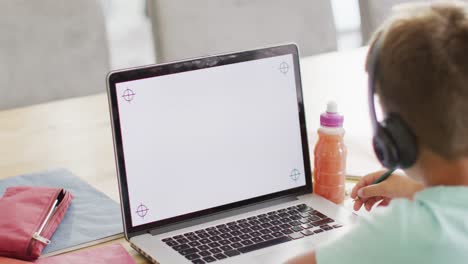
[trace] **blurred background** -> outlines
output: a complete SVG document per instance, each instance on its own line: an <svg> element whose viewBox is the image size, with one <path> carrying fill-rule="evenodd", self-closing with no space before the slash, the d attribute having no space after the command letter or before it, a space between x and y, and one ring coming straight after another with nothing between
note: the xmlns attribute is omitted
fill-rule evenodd
<svg viewBox="0 0 468 264"><path fill-rule="evenodd" d="M354 49L366 44L371 33L388 14L394 4L411 1L399 0L237 0L96 0L65 1L54 0L0 0L0 80L0 89L3 95L0 101L0 110L19 107L61 99L105 92L105 77L108 71L217 53L246 49L287 42L296 42L299 46L302 57L340 50Z"/></svg>
<svg viewBox="0 0 468 264"><path fill-rule="evenodd" d="M101 0L105 10L106 25L111 58L111 69L117 69L153 63L156 63L156 49L154 45L152 27L150 13L155 14L147 8L153 7L149 0ZM343 50L359 47L363 43L360 28L361 24L358 0L331 0L330 3L333 10L333 20L337 36L337 50ZM293 0L288 4L294 4ZM263 3L268 5L267 0Z"/></svg>

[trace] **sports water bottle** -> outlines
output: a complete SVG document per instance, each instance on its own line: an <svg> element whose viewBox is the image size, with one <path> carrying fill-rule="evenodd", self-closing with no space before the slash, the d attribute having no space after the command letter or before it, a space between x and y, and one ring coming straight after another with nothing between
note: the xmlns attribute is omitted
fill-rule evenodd
<svg viewBox="0 0 468 264"><path fill-rule="evenodd" d="M329 102L325 113L321 114L320 119L321 126L318 130L319 137L314 150L314 157L313 188L315 193L337 204L343 203L345 195L345 184L346 160L347 150L344 141L343 116L338 113L336 102Z"/></svg>

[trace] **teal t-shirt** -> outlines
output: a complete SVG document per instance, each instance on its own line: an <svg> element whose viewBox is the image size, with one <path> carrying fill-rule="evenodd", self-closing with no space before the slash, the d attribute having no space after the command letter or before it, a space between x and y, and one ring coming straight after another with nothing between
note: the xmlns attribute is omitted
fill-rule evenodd
<svg viewBox="0 0 468 264"><path fill-rule="evenodd" d="M362 218L358 224L340 238L320 246L316 250L317 264L323 264L342 263L351 264L355 263L364 264L422 263L426 264L439 263L468 263L468 187L457 187L439 186L425 189L416 194L413 201L402 199L393 200L389 207L378 210L369 218Z"/></svg>

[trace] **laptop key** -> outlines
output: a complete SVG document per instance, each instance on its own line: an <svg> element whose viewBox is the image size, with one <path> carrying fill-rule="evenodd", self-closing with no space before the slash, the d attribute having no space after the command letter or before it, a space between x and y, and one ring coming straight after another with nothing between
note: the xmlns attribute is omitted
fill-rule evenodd
<svg viewBox="0 0 468 264"><path fill-rule="evenodd" d="M219 248L223 251L225 251L232 250L233 248L231 246L227 245L224 245Z"/></svg>
<svg viewBox="0 0 468 264"><path fill-rule="evenodd" d="M269 240L275 238L271 235L268 234L266 235L261 236L261 238L265 240Z"/></svg>
<svg viewBox="0 0 468 264"><path fill-rule="evenodd" d="M175 246L172 248L177 251L185 250L190 248L190 246L186 244L183 244Z"/></svg>
<svg viewBox="0 0 468 264"><path fill-rule="evenodd" d="M248 222L245 222L238 225L243 228L247 228L251 226Z"/></svg>
<svg viewBox="0 0 468 264"><path fill-rule="evenodd" d="M186 238L191 241L195 241L199 239L200 238L194 235L192 236L187 236Z"/></svg>
<svg viewBox="0 0 468 264"><path fill-rule="evenodd" d="M227 245L231 243L229 240L222 240L218 242L219 244L223 245Z"/></svg>
<svg viewBox="0 0 468 264"><path fill-rule="evenodd" d="M232 235L228 233L223 233L225 234L222 234L219 236L225 239L231 238L232 236Z"/></svg>
<svg viewBox="0 0 468 264"><path fill-rule="evenodd" d="M168 246L172 247L180 244L177 243L179 242L173 241L175 240L171 240L166 242L165 242Z"/></svg>
<svg viewBox="0 0 468 264"><path fill-rule="evenodd" d="M205 264L206 262L200 259L196 259L191 261L193 262L191 263L198 264Z"/></svg>
<svg viewBox="0 0 468 264"><path fill-rule="evenodd" d="M238 242L242 240L238 237L233 237L228 239L232 242Z"/></svg>
<svg viewBox="0 0 468 264"><path fill-rule="evenodd" d="M253 230L249 228L244 228L239 231L243 233L244 233L244 234L253 232Z"/></svg>
<svg viewBox="0 0 468 264"><path fill-rule="evenodd" d="M251 237L251 236L247 234L244 234L238 237L241 238L243 240L250 239Z"/></svg>
<svg viewBox="0 0 468 264"><path fill-rule="evenodd" d="M259 231L261 233L267 235L265 234L270 234L272 231L268 229L263 229Z"/></svg>
<svg viewBox="0 0 468 264"><path fill-rule="evenodd" d="M290 216L290 219L295 220L299 220L303 218L299 215L292 215L294 216Z"/></svg>
<svg viewBox="0 0 468 264"><path fill-rule="evenodd" d="M209 251L214 254L217 254L222 252L221 249L217 248L212 248L214 249L210 249Z"/></svg>
<svg viewBox="0 0 468 264"><path fill-rule="evenodd" d="M201 258L201 256L195 253L195 254L186 255L185 257L189 260L192 260Z"/></svg>
<svg viewBox="0 0 468 264"><path fill-rule="evenodd" d="M298 226L302 224L298 221L292 221L288 223L292 226Z"/></svg>
<svg viewBox="0 0 468 264"><path fill-rule="evenodd" d="M289 237L292 239L298 239L303 237L304 235L302 233L298 232L290 234L289 233Z"/></svg>
<svg viewBox="0 0 468 264"><path fill-rule="evenodd" d="M191 248L187 249L179 251L180 254L184 255L184 256L193 254L198 252L198 249L196 248Z"/></svg>
<svg viewBox="0 0 468 264"><path fill-rule="evenodd" d="M224 254L229 257L233 257L234 256L242 254L238 251L236 250L228 250L230 251L225 251Z"/></svg>
<svg viewBox="0 0 468 264"><path fill-rule="evenodd" d="M272 246L286 242L290 241L291 240L290 238L286 236L282 236L282 237L275 238L271 240L266 241L259 243L251 245L241 248L237 249L242 253L247 253L256 250Z"/></svg>
<svg viewBox="0 0 468 264"><path fill-rule="evenodd" d="M293 231L299 232L303 230L304 229L300 226L295 226L291 228Z"/></svg>
<svg viewBox="0 0 468 264"><path fill-rule="evenodd" d="M261 230L263 228L261 226L257 225L253 226L250 228L255 231Z"/></svg>
<svg viewBox="0 0 468 264"><path fill-rule="evenodd" d="M261 222L257 220L252 220L248 222L251 226L255 225L259 225Z"/></svg>
<svg viewBox="0 0 468 264"><path fill-rule="evenodd" d="M181 244L187 243L190 241L188 239L184 238L179 238L181 239L177 239L176 241Z"/></svg>
<svg viewBox="0 0 468 264"><path fill-rule="evenodd" d="M202 238L204 239L199 240L200 243L205 244L211 243L212 241L206 238Z"/></svg>
<svg viewBox="0 0 468 264"><path fill-rule="evenodd" d="M314 211L316 212L315 215L319 216L321 218L327 218L327 216L318 211Z"/></svg>
<svg viewBox="0 0 468 264"><path fill-rule="evenodd" d="M216 258L212 257L213 256L209 256L202 259L208 263L210 263L216 261Z"/></svg>
<svg viewBox="0 0 468 264"><path fill-rule="evenodd" d="M253 232L249 234L249 235L253 237L257 237L263 235L259 232Z"/></svg>
<svg viewBox="0 0 468 264"><path fill-rule="evenodd" d="M315 226L319 226L330 223L334 222L334 220L330 218L327 218L317 221L310 223Z"/></svg>
<svg viewBox="0 0 468 264"><path fill-rule="evenodd" d="M276 232L277 232L281 230L281 228L277 226L274 226L270 228L271 231Z"/></svg>
<svg viewBox="0 0 468 264"><path fill-rule="evenodd" d="M185 236L181 235L176 235L178 236L174 236L173 239L177 239L175 240L183 238Z"/></svg>
<svg viewBox="0 0 468 264"><path fill-rule="evenodd" d="M339 228L343 226L340 224L336 224L332 226L334 227L332 228Z"/></svg>
<svg viewBox="0 0 468 264"><path fill-rule="evenodd" d="M213 236L216 236L220 234L222 234L218 231L214 230L212 231L210 231L207 233Z"/></svg>
<svg viewBox="0 0 468 264"><path fill-rule="evenodd" d="M201 255L203 257L210 256L211 254L211 252L207 251L202 251L197 254Z"/></svg>
<svg viewBox="0 0 468 264"><path fill-rule="evenodd" d="M187 232L189 233L185 233L184 236L186 237L196 235L192 232Z"/></svg>
<svg viewBox="0 0 468 264"><path fill-rule="evenodd" d="M199 233L198 236L200 239L208 238L210 236L206 233Z"/></svg>
<svg viewBox="0 0 468 264"><path fill-rule="evenodd" d="M214 255L215 258L219 260L227 258L227 256L221 253Z"/></svg>
<svg viewBox="0 0 468 264"><path fill-rule="evenodd" d="M255 243L263 242L264 240L262 238L258 237L253 237L255 238L250 239Z"/></svg>
<svg viewBox="0 0 468 264"><path fill-rule="evenodd" d="M206 245L202 245L197 248L201 251L205 251L209 249L210 249L210 247Z"/></svg>
<svg viewBox="0 0 468 264"><path fill-rule="evenodd" d="M222 233L222 234L230 232L231 230L227 228L219 228L218 231Z"/></svg>
<svg viewBox="0 0 468 264"><path fill-rule="evenodd" d="M284 235L280 232L275 232L271 234L273 235L272 236L276 237L280 237Z"/></svg>
<svg viewBox="0 0 468 264"><path fill-rule="evenodd" d="M230 230L235 231L240 229L242 228L238 225L231 225L233 226L229 226L229 228Z"/></svg>
<svg viewBox="0 0 468 264"><path fill-rule="evenodd" d="M282 224L278 226L281 227L279 228L286 229L291 228L291 225L287 224Z"/></svg>
<svg viewBox="0 0 468 264"><path fill-rule="evenodd" d="M193 247L197 247L201 245L200 242L196 241L191 241L193 242L190 242L187 244Z"/></svg>
<svg viewBox="0 0 468 264"><path fill-rule="evenodd" d="M274 220L270 222L271 224L277 226L282 224L282 222L278 220Z"/></svg>
<svg viewBox="0 0 468 264"><path fill-rule="evenodd" d="M240 248L245 246L241 244L242 243L237 242L230 245L235 248Z"/></svg>
<svg viewBox="0 0 468 264"><path fill-rule="evenodd" d="M213 243L209 243L208 246L212 248L215 248L221 246L220 244L216 242L211 242Z"/></svg>
<svg viewBox="0 0 468 264"><path fill-rule="evenodd" d="M223 239L219 236L213 236L209 238L213 241L218 241Z"/></svg>
<svg viewBox="0 0 468 264"><path fill-rule="evenodd" d="M278 216L282 217L280 218L289 217L289 214L286 212L281 212L283 213L279 213Z"/></svg>
<svg viewBox="0 0 468 264"><path fill-rule="evenodd" d="M246 246L254 244L251 240L248 239L246 240L241 241L242 244Z"/></svg>
<svg viewBox="0 0 468 264"><path fill-rule="evenodd" d="M173 239L169 237L170 238L166 238L162 239L162 243L163 242L173 241Z"/></svg>
<svg viewBox="0 0 468 264"><path fill-rule="evenodd" d="M306 236L309 236L315 234L314 232L308 229L305 230L301 232L301 233Z"/></svg>
<svg viewBox="0 0 468 264"><path fill-rule="evenodd" d="M280 217L276 215L272 215L267 218L273 221L274 220L276 220L280 218Z"/></svg>
<svg viewBox="0 0 468 264"><path fill-rule="evenodd" d="M282 233L286 235L288 235L294 233L294 231L292 231L292 230L288 228L289 229L286 229L282 230Z"/></svg>
<svg viewBox="0 0 468 264"><path fill-rule="evenodd" d="M318 229L313 232L318 234L319 233L325 232L321 229Z"/></svg>
<svg viewBox="0 0 468 264"><path fill-rule="evenodd" d="M248 217L247 220L251 221L257 219L257 216L251 216L253 217Z"/></svg>
<svg viewBox="0 0 468 264"><path fill-rule="evenodd" d="M233 236L239 236L243 234L242 232L238 231L232 231L230 234Z"/></svg>
<svg viewBox="0 0 468 264"><path fill-rule="evenodd" d="M320 220L321 218L315 215L313 215L309 217L309 220L312 222Z"/></svg>

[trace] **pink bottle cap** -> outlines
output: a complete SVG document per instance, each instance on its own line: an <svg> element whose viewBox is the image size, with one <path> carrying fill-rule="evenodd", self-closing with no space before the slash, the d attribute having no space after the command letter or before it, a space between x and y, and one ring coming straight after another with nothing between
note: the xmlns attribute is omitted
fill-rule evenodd
<svg viewBox="0 0 468 264"><path fill-rule="evenodd" d="M326 112L321 114L320 118L320 122L321 126L334 128L337 127L342 127L343 125L344 117L338 113L338 108L336 103L332 101L328 103Z"/></svg>

